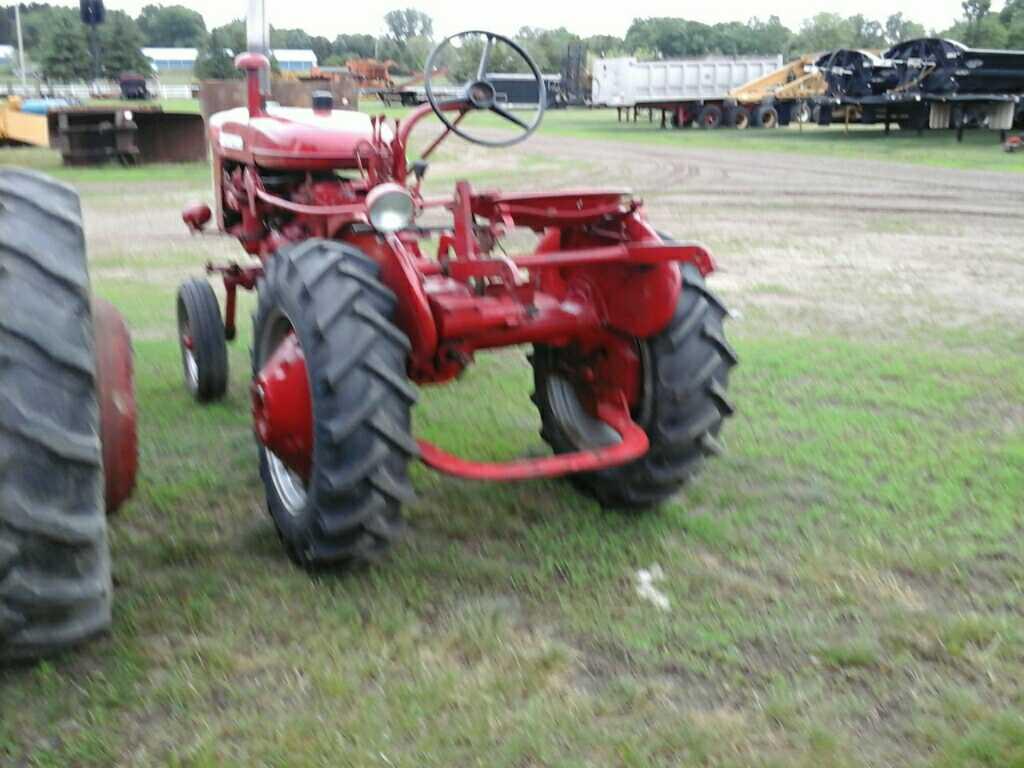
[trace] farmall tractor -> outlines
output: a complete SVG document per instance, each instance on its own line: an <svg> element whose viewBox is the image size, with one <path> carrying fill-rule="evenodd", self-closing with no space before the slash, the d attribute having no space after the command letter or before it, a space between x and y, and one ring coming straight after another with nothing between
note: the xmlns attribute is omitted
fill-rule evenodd
<svg viewBox="0 0 1024 768"><path fill-rule="evenodd" d="M131 345L124 323L110 304L91 298L79 199L74 190L37 173L3 167L0 171L0 662L29 660L64 650L109 628L111 617L111 577L105 514L114 512L128 498L135 483L137 448Z"/></svg>
<svg viewBox="0 0 1024 768"><path fill-rule="evenodd" d="M271 516L291 557L306 568L373 560L387 549L401 530L401 507L414 500L407 469L414 459L457 477L490 482L570 475L576 486L608 507L649 508L671 497L699 469L705 457L720 452L719 430L734 408L727 395L729 370L738 360L723 334L724 306L704 285L714 261L700 245L672 241L649 224L640 201L621 189L594 189L509 195L475 190L463 180L445 197L428 197L420 191L432 152L452 133L481 146L506 146L527 138L539 125L545 109L544 80L536 64L515 42L493 33L467 32L445 39L426 64L426 103L400 122L334 109L328 94L314 94L311 110L268 104L259 85L269 60L257 53L242 53L235 63L247 72L247 106L214 115L210 121L216 211L199 204L183 212L184 222L197 233L211 221L238 240L252 260L207 268L223 280L227 300L223 317L215 293L205 280L187 282L178 292L178 316L185 381L198 401L224 396L227 383L226 341L235 338L237 290L257 290L252 355L251 400L261 473ZM462 374L480 351L532 344L533 397L552 456L489 464L455 456L413 435L410 420L419 385L447 383ZM536 82L537 101L529 120L503 105L487 73L498 45L506 62L517 56ZM475 74L455 98L440 99L432 76L445 50L477 39L481 54ZM477 110L490 112L519 132L513 139L469 132L463 119ZM412 132L431 113L441 121L444 130L413 163L408 156ZM533 252L509 254L502 241L520 227L539 236ZM421 222L432 214L445 216L440 227Z"/></svg>

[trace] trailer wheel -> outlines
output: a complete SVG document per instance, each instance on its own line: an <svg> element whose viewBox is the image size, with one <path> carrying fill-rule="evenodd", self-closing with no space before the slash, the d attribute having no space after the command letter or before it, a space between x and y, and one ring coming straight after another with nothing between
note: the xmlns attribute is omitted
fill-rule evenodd
<svg viewBox="0 0 1024 768"><path fill-rule="evenodd" d="M750 125L750 113L748 108L738 105L731 110L729 125L738 130L746 130Z"/></svg>
<svg viewBox="0 0 1024 768"><path fill-rule="evenodd" d="M722 109L716 105L706 105L700 112L697 119L698 126L705 129L716 129L722 126Z"/></svg>
<svg viewBox="0 0 1024 768"><path fill-rule="evenodd" d="M79 201L74 190L39 174L13 169L0 169L0 408L0 661L23 661L51 655L84 642L107 629L111 620L112 587L103 500L104 492L94 334L86 256Z"/></svg>
<svg viewBox="0 0 1024 768"><path fill-rule="evenodd" d="M203 279L195 278L181 284L177 298L177 320L184 381L187 389L196 401L205 403L222 399L226 393L229 379L227 346L224 326L218 300L209 282Z"/></svg>
<svg viewBox="0 0 1024 768"><path fill-rule="evenodd" d="M393 322L397 304L394 294L379 281L379 265L356 248L334 241L310 240L281 250L269 260L264 278L259 283L259 303L254 323L253 368L256 376L287 335L294 333L303 351L309 380L313 423L312 467L306 482L268 449L259 445L260 470L271 516L290 557L308 570L331 565L356 565L376 560L386 552L402 531L401 506L415 498L406 469L419 450L411 432L411 409L418 396L406 373L410 342Z"/></svg>
<svg viewBox="0 0 1024 768"><path fill-rule="evenodd" d="M777 110L773 107L769 105L762 105L756 109L753 115L753 123L755 127L761 127L770 129L777 128L779 124L779 116Z"/></svg>
<svg viewBox="0 0 1024 768"><path fill-rule="evenodd" d="M705 457L723 452L718 438L724 420L735 411L727 395L730 368L737 364L737 356L724 337L723 322L727 314L725 307L705 286L703 278L693 265L681 265L684 283L675 314L668 327L654 338L635 341L643 369L642 400L634 410L633 418L647 431L652 446L644 457L622 467L571 476L572 483L608 508L644 508L656 506L671 497L700 470ZM535 400L541 415L543 439L559 454L607 445L614 436L606 425L592 417L582 404L590 399L590 392L571 382L585 377L567 376L574 363L571 349L536 346L533 357Z"/></svg>

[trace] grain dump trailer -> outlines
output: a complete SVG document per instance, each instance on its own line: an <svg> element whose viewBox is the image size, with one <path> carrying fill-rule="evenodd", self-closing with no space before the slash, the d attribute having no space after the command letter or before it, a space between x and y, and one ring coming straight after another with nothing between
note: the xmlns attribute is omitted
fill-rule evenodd
<svg viewBox="0 0 1024 768"><path fill-rule="evenodd" d="M654 110L660 110L663 127L669 119L674 127L684 127L694 124L707 128L733 124L737 114L735 103L729 96L731 91L780 69L784 62L781 55L743 58L724 57L663 61L639 61L633 58L596 59L592 69L592 103L596 106L616 107L621 120L624 110L635 119L639 110L646 109L652 116ZM779 112L769 106L757 109L751 117L752 125L772 127L790 122L789 109Z"/></svg>
<svg viewBox="0 0 1024 768"><path fill-rule="evenodd" d="M752 116L762 107L773 107L777 113L781 110L788 112L790 120L807 123L811 116L813 103L827 93L825 79L815 64L815 57L808 55L793 61L778 69L730 91L729 96L735 103L732 125L737 128L745 128L750 124Z"/></svg>
<svg viewBox="0 0 1024 768"><path fill-rule="evenodd" d="M1024 51L972 49L956 41L938 38L924 38L899 43L879 57L860 51L839 50L828 54L819 61L827 82L826 103L836 106L854 106L860 111L862 123L882 122L919 130L976 127L1005 131L1024 120L1022 97L1024 93ZM832 110L822 110L822 122L826 122Z"/></svg>

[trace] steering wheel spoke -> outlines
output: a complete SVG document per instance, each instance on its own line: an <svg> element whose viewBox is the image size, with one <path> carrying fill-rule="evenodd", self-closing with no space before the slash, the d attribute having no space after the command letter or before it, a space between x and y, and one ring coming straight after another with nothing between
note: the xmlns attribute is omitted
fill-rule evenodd
<svg viewBox="0 0 1024 768"><path fill-rule="evenodd" d="M486 34L486 39L479 63L476 78L479 81L485 80L491 52L494 40L494 36L490 34Z"/></svg>
<svg viewBox="0 0 1024 768"><path fill-rule="evenodd" d="M530 130L530 126L526 122L516 115L500 105L495 104L490 107L490 111L498 115L508 121L513 123L525 131Z"/></svg>

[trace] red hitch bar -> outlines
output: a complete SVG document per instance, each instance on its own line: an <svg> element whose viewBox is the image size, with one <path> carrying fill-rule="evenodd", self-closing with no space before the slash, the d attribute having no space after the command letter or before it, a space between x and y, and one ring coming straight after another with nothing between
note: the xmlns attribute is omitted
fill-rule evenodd
<svg viewBox="0 0 1024 768"><path fill-rule="evenodd" d="M295 334L289 334L266 363L252 384L253 411L258 439L287 466L308 481L312 468L313 428L311 397L305 358ZM507 481L560 476L572 473L601 470L625 464L644 455L649 447L648 435L631 418L625 395L619 394L616 401L599 403L597 416L621 435L621 441L605 447L541 458L492 463L467 460L453 455L424 440L418 441L424 463L444 473L467 479L494 481Z"/></svg>
<svg viewBox="0 0 1024 768"><path fill-rule="evenodd" d="M449 453L424 440L418 440L422 461L429 466L447 474L467 479L489 481L512 481L536 478L556 477L574 473L600 470L622 465L641 457L649 450L649 440L646 432L631 419L624 395L619 404L601 403L598 408L599 417L621 435L621 442L602 448L539 458L490 463L466 460Z"/></svg>

